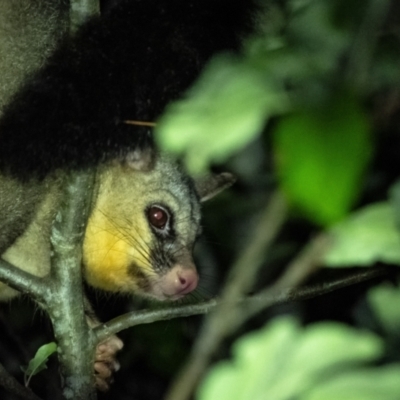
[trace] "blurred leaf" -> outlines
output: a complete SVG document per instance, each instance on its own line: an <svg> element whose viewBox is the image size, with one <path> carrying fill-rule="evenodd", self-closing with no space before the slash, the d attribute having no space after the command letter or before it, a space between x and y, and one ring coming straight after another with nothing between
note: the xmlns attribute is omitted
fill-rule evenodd
<svg viewBox="0 0 400 400"><path fill-rule="evenodd" d="M376 317L385 331L386 332L393 336L399 335L400 331L400 291L398 287L389 286L389 284L381 285L368 291L368 300L373 310Z"/></svg>
<svg viewBox="0 0 400 400"><path fill-rule="evenodd" d="M396 365L388 366L366 370L354 371L349 372L336 377L332 377L329 381L321 383L304 396L298 400L398 400L400 397L400 367L397 363Z"/></svg>
<svg viewBox="0 0 400 400"><path fill-rule="evenodd" d="M222 162L253 139L263 128L266 118L287 107L285 96L281 88L274 85L260 74L258 70L230 56L226 55L213 59L197 82L188 93L186 99L171 104L157 126L156 137L160 145L164 150L181 155L185 154L186 165L192 173L203 172L211 162Z"/></svg>
<svg viewBox="0 0 400 400"><path fill-rule="evenodd" d="M322 109L300 113L284 118L277 127L275 134L275 150L278 174L281 184L289 199L307 215L309 219L319 224L328 225L341 219L347 214L358 194L361 178L371 154L371 144L368 125L365 117L358 105L353 99L346 96L338 99Z"/></svg>
<svg viewBox="0 0 400 400"><path fill-rule="evenodd" d="M308 86L325 77L324 86L329 82L325 78L332 79L329 75L336 70L350 41L349 32L335 26L333 19L333 2L329 0L302 0L288 2L285 10L273 4L268 3L267 10L263 15L258 18L257 35L252 37L245 42L244 52L248 59L255 64L261 64L265 74L276 82L289 83L291 94L298 84ZM304 99L302 99L300 105L304 105ZM305 90L303 94L308 95Z"/></svg>
<svg viewBox="0 0 400 400"><path fill-rule="evenodd" d="M336 69L339 62L351 39L348 31L341 29L334 22L335 2L328 0L302 0L289 2L292 9L291 17L288 23L287 30L288 40L293 48L298 50L303 56L309 67L310 73L329 73Z"/></svg>
<svg viewBox="0 0 400 400"><path fill-rule="evenodd" d="M200 389L198 398L202 400L221 399L237 400L258 399L281 400L289 400L320 384L321 380L329 378L331 375L340 373L360 362L366 362L376 358L382 353L382 343L373 335L355 330L335 323L316 324L306 328L302 328L291 318L281 318L274 321L258 332L250 334L237 341L234 345L233 352L234 358L233 362L221 362L211 370Z"/></svg>
<svg viewBox="0 0 400 400"><path fill-rule="evenodd" d="M327 254L325 260L326 265L335 267L346 266L364 266L373 264L379 261L385 262L391 264L400 264L400 235L396 228L394 214L392 206L388 202L383 202L370 205L350 215L348 219L339 224L332 229L332 234L334 238L333 246Z"/></svg>
<svg viewBox="0 0 400 400"><path fill-rule="evenodd" d="M53 353L57 351L57 346L55 342L51 342L41 346L37 351L33 359L31 359L28 366L20 367L24 373L25 377L25 385L28 386L31 378L43 370L47 368L47 360Z"/></svg>
<svg viewBox="0 0 400 400"><path fill-rule="evenodd" d="M400 181L398 181L394 184L393 184L389 190L389 195L390 205L392 206L394 223L398 231L400 232Z"/></svg>

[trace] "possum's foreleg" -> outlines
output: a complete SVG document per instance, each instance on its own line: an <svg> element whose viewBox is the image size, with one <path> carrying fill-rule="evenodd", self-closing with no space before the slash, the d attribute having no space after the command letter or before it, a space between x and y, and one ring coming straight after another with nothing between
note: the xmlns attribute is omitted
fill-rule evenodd
<svg viewBox="0 0 400 400"><path fill-rule="evenodd" d="M122 349L124 343L115 334L100 343L96 348L94 368L96 384L97 389L103 391L107 391L112 380L113 373L119 370L120 365L116 358L116 353ZM95 328L101 324L93 310L93 308L85 296L85 302L84 306L88 324L91 328Z"/></svg>

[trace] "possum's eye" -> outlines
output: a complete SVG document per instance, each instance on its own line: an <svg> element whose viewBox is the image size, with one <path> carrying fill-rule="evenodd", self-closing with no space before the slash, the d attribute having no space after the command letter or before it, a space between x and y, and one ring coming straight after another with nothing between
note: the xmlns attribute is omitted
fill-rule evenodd
<svg viewBox="0 0 400 400"><path fill-rule="evenodd" d="M168 212L164 209L158 206L152 206L148 209L147 213L147 217L149 222L154 228L159 229L164 229L166 226L169 220L169 216Z"/></svg>

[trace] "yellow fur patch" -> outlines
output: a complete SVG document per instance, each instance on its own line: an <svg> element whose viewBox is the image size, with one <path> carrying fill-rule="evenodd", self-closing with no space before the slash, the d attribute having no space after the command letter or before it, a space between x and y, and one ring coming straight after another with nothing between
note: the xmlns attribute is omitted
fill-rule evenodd
<svg viewBox="0 0 400 400"><path fill-rule="evenodd" d="M137 287L134 276L129 273L129 268L133 263L142 269L144 273L150 269L148 258L148 247L144 244L150 242L150 234L149 229L139 229L136 227L128 231L124 228L119 226L103 214L99 212L94 212L89 220L85 235L83 250L83 254L86 271L86 278L89 284L98 288L109 291L134 291Z"/></svg>

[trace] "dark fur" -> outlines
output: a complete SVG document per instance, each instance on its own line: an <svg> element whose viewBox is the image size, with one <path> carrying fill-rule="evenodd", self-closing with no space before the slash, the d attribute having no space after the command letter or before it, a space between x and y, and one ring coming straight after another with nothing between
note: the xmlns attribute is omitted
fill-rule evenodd
<svg viewBox="0 0 400 400"><path fill-rule="evenodd" d="M214 52L226 49L239 49L240 35L250 31L252 13L249 0L127 0L121 2L98 19L94 19L83 27L75 39L66 39L50 59L47 66L36 73L8 106L0 123L0 170L21 178L30 177L34 174L42 176L57 168L81 168L118 155L138 146L146 147L151 141L150 129L123 124L126 119L154 121L169 101L176 98L193 82L206 62Z"/></svg>

